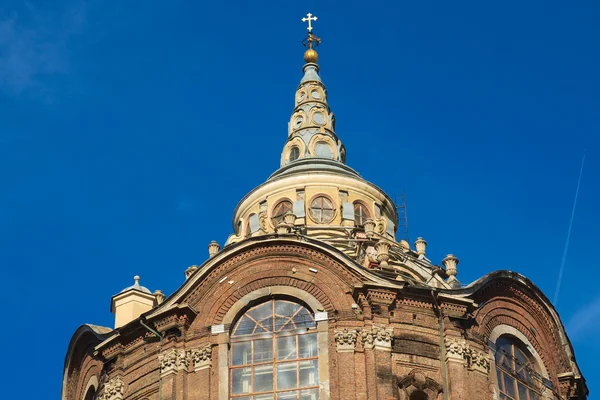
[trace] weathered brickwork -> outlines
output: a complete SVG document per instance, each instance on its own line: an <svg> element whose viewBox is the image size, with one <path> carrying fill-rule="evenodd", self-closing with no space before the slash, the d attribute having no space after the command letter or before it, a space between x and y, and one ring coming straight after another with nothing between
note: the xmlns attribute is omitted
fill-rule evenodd
<svg viewBox="0 0 600 400"><path fill-rule="evenodd" d="M499 325L509 326L521 332L540 355L556 393L564 398L585 399L584 386L577 377L564 375L572 371L568 356L560 346L561 329L556 320L538 300L536 292L521 281L498 278L467 295L451 296L402 285L383 284L376 276L370 277L311 245L283 241L247 249L197 272L171 302L147 314L145 318L163 337L163 341L135 321L113 332L82 337L70 351L63 400L85 399L88 382L97 378L96 395L103 399L158 399L159 386L162 399L203 400L229 399L227 385L220 381L226 374L229 324L224 325L225 333L211 334L211 326L221 324L233 309L245 310L238 302L255 293L277 287L279 291L289 289L289 297L308 304L313 298L321 307L328 317L320 326L327 334L328 362L327 396L333 400L368 400L411 399L421 392L428 399L465 399L492 400L497 391L488 342L491 333Z"/></svg>

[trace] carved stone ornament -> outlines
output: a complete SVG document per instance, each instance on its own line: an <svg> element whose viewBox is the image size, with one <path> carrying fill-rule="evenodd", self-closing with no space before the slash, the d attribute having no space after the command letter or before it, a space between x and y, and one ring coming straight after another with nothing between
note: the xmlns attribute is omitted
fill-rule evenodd
<svg viewBox="0 0 600 400"><path fill-rule="evenodd" d="M161 374L175 373L180 370L186 370L189 364L188 354L185 350L177 349L172 349L164 353L159 355L159 361L161 370Z"/></svg>
<svg viewBox="0 0 600 400"><path fill-rule="evenodd" d="M99 395L98 400L122 400L124 397L124 383L121 377L117 377L110 379L106 384L105 382L103 393Z"/></svg>
<svg viewBox="0 0 600 400"><path fill-rule="evenodd" d="M391 351L393 334L393 328L386 328L379 326L372 326L370 329L362 330L361 333L362 344L365 349L373 349L373 348L386 351Z"/></svg>
<svg viewBox="0 0 600 400"><path fill-rule="evenodd" d="M336 330L334 334L334 339L336 343L337 352L352 352L354 351L357 339L357 334L358 336L357 330L345 328L341 330Z"/></svg>
<svg viewBox="0 0 600 400"><path fill-rule="evenodd" d="M464 362L468 369L478 371L487 374L490 368L490 363L489 358L485 353L472 349L465 340L460 341L455 338L452 338L446 341L446 357L448 361L457 361Z"/></svg>
<svg viewBox="0 0 600 400"><path fill-rule="evenodd" d="M194 370L196 371L211 367L212 353L212 345L208 344L201 348L195 348L190 351L191 358L194 363Z"/></svg>
<svg viewBox="0 0 600 400"><path fill-rule="evenodd" d="M443 389L442 385L437 382L433 379L426 376L424 372L417 370L412 370L409 374L399 377L398 382L399 396L401 400L408 400L412 398L425 398L423 397L415 397L415 393L425 394L427 399L437 399L440 393L442 393Z"/></svg>

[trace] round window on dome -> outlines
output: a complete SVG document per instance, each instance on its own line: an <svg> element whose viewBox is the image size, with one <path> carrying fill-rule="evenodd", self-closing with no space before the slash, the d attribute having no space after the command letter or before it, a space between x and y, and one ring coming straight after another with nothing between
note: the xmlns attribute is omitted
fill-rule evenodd
<svg viewBox="0 0 600 400"><path fill-rule="evenodd" d="M283 221L285 215L292 212L293 206L291 201L287 200L281 200L273 207L272 214L272 220L274 225L276 226Z"/></svg>
<svg viewBox="0 0 600 400"><path fill-rule="evenodd" d="M324 224L332 221L334 217L335 211L332 201L328 197L322 196L316 196L311 202L309 212L310 216L315 222Z"/></svg>
<svg viewBox="0 0 600 400"><path fill-rule="evenodd" d="M292 161L294 161L298 159L300 155L300 151L298 147L297 146L293 146L290 150L289 160Z"/></svg>

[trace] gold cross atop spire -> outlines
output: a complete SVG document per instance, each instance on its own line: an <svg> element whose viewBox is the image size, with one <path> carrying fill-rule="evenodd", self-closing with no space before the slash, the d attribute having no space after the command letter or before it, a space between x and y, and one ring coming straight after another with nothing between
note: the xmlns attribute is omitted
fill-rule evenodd
<svg viewBox="0 0 600 400"><path fill-rule="evenodd" d="M312 21L316 21L317 17L312 15L311 13L307 13L307 17L302 18L302 22L308 22L308 28L307 26L308 34L308 38L304 39L303 44L308 48L304 55L304 58L307 63L316 63L318 59L318 53L313 49L321 43L321 39L316 36L312 33L313 28Z"/></svg>
<svg viewBox="0 0 600 400"><path fill-rule="evenodd" d="M303 23L304 22L308 22L308 25L307 30L310 32L312 32L313 27L311 22L317 20L317 17L312 15L311 13L307 13L307 17L302 18Z"/></svg>

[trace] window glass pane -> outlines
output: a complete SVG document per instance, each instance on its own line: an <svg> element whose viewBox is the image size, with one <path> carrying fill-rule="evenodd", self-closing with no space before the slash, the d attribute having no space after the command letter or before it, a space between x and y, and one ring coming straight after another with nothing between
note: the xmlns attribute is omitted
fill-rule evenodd
<svg viewBox="0 0 600 400"><path fill-rule="evenodd" d="M299 358L303 358L316 357L317 355L317 334L306 334L298 336L299 348Z"/></svg>
<svg viewBox="0 0 600 400"><path fill-rule="evenodd" d="M499 391L504 391L503 380L502 373L500 369L498 368L496 370L497 374L497 378L498 388L501 390Z"/></svg>
<svg viewBox="0 0 600 400"><path fill-rule="evenodd" d="M262 320L267 320L272 314L272 302L267 303L263 304L252 309L248 311L248 315L254 320L258 322L265 322ZM264 323L262 324L266 327Z"/></svg>
<svg viewBox="0 0 600 400"><path fill-rule="evenodd" d="M294 322L297 328L308 328L315 327L316 325L313 317L309 312L307 309L304 308L298 312L294 317Z"/></svg>
<svg viewBox="0 0 600 400"><path fill-rule="evenodd" d="M297 376L297 365L296 361L291 363L283 363L277 365L277 389L279 390L290 389L298 387Z"/></svg>
<svg viewBox="0 0 600 400"><path fill-rule="evenodd" d="M314 388L316 389L301 390L300 393L300 400L318 400L318 389Z"/></svg>
<svg viewBox="0 0 600 400"><path fill-rule="evenodd" d="M299 370L300 383L300 387L313 386L318 385L318 369L316 359L311 361L300 361L299 364L300 372Z"/></svg>
<svg viewBox="0 0 600 400"><path fill-rule="evenodd" d="M288 317L276 317L275 320L275 329L277 332L282 331L291 330L295 329L295 326L292 320Z"/></svg>
<svg viewBox="0 0 600 400"><path fill-rule="evenodd" d="M518 383L517 386L518 387L519 399L527 400L527 394L528 390L522 383Z"/></svg>
<svg viewBox="0 0 600 400"><path fill-rule="evenodd" d="M273 364L265 364L265 365L254 366L254 392L264 392L273 390Z"/></svg>
<svg viewBox="0 0 600 400"><path fill-rule="evenodd" d="M266 339L262 340L254 340L254 363L269 362L273 360L273 339Z"/></svg>
<svg viewBox="0 0 600 400"><path fill-rule="evenodd" d="M505 389L505 393L509 395L510 397L514 398L516 397L515 388L515 382L513 378L506 374L503 374L504 380Z"/></svg>
<svg viewBox="0 0 600 400"><path fill-rule="evenodd" d="M294 315L301 307L300 305L293 303L285 301L275 301L275 313L276 315L286 317L284 316L290 317Z"/></svg>
<svg viewBox="0 0 600 400"><path fill-rule="evenodd" d="M246 316L243 316L238 323L234 332L234 336L239 335L253 334L256 324L255 322Z"/></svg>
<svg viewBox="0 0 600 400"><path fill-rule="evenodd" d="M529 390L530 400L539 400L541 399L540 395L531 390Z"/></svg>
<svg viewBox="0 0 600 400"><path fill-rule="evenodd" d="M251 368L240 368L236 369L232 369L231 378L231 385L233 394L239 394L250 393L252 389L251 386Z"/></svg>
<svg viewBox="0 0 600 400"><path fill-rule="evenodd" d="M233 343L231 347L231 361L233 366L245 365L251 363L251 342L240 342L236 343Z"/></svg>
<svg viewBox="0 0 600 400"><path fill-rule="evenodd" d="M298 395L298 391L289 391L287 392L283 392L277 393L277 399L280 400L296 400Z"/></svg>
<svg viewBox="0 0 600 400"><path fill-rule="evenodd" d="M255 395L254 398L254 400L273 400L274 396L273 393L271 393L269 394Z"/></svg>
<svg viewBox="0 0 600 400"><path fill-rule="evenodd" d="M276 338L277 360L288 360L297 358L296 349L296 336L286 336Z"/></svg>

